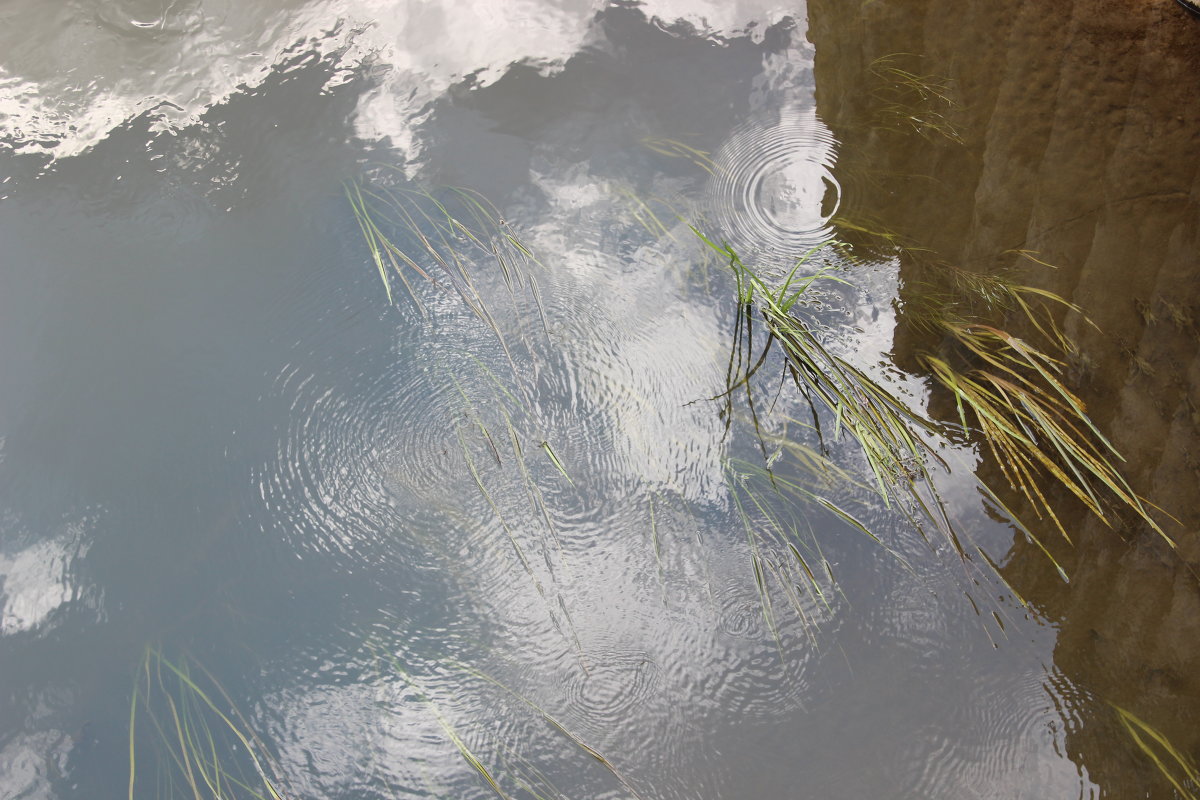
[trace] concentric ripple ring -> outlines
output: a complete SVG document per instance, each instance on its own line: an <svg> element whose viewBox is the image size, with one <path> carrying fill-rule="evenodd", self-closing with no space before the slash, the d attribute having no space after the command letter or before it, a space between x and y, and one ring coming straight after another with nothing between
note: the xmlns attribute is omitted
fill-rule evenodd
<svg viewBox="0 0 1200 800"><path fill-rule="evenodd" d="M276 392L289 405L286 428L280 432L277 454L260 478L260 491L275 525L282 529L298 552L336 553L357 563L377 562L411 520L417 497L434 504L456 480L454 416L462 411L451 381L420 365L397 360L353 378L344 386L296 368L285 371L277 381Z"/></svg>
<svg viewBox="0 0 1200 800"><path fill-rule="evenodd" d="M831 222L841 202L841 186L833 175L836 141L813 110L785 109L773 120L751 119L737 128L716 154L714 174L706 191L706 207L719 232L739 253L765 257L785 263L832 237Z"/></svg>

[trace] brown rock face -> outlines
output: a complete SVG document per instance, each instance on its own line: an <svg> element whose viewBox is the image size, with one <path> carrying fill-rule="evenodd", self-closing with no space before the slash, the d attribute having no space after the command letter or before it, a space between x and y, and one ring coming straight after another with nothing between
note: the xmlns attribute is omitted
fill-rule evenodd
<svg viewBox="0 0 1200 800"><path fill-rule="evenodd" d="M1073 581L1063 586L1038 552L1016 539L1004 572L1013 585L1061 627L1055 665L1095 699L1122 706L1161 731L1185 754L1200 753L1200 348L1200 22L1171 0L1000 0L879 0L867 3L809 0L809 38L815 43L818 111L842 143L837 173L845 188L842 216L852 224L934 252L945 262L976 272L1018 267L1021 282L1056 292L1084 309L1095 325L1062 308L1057 321L1079 346L1068 373L1094 420L1127 459L1123 471L1135 489L1178 518L1163 525L1180 545L1175 554L1144 524L1113 532L1064 498L1058 498L1076 545L1054 548ZM1171 788L1132 744L1104 703L1095 703L1086 723L1068 735L1072 756L1111 797L1172 797ZM920 259L901 255L902 304L943 280ZM897 360L912 367L914 351L931 345L903 323L894 337ZM988 464L984 479L1000 485L998 468ZM1019 255L1023 250L1052 269ZM1021 333L1020 319L1005 322Z"/></svg>

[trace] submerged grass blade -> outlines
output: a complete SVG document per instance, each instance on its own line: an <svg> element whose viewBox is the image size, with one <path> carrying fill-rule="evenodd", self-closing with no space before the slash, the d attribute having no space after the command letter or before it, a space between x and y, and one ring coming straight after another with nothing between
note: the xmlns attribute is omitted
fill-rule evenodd
<svg viewBox="0 0 1200 800"><path fill-rule="evenodd" d="M708 153L675 139L656 137L649 137L642 140L642 144L648 149L656 153L673 158L680 158L689 161L712 176L716 176L724 170L714 162Z"/></svg>
<svg viewBox="0 0 1200 800"><path fill-rule="evenodd" d="M539 264L531 249L514 232L492 204L475 191L450 186L436 195L428 189L394 188L345 183L345 194L382 281L390 304L394 302L390 274L399 278L423 316L427 313L407 273L413 272L426 282L457 295L464 305L495 335L515 373L517 369L506 337L476 284L477 266L482 262L490 262L497 267L515 304L517 287L528 284L532 300L544 318L541 299L528 268ZM410 243L402 248L400 241Z"/></svg>
<svg viewBox="0 0 1200 800"><path fill-rule="evenodd" d="M158 735L160 760L166 761L165 776L172 786L178 782L194 800L233 800L242 796L261 800L285 800L278 778L267 775L269 770L277 776L279 772L265 744L254 734L222 687L205 671L209 681L231 705L224 711L191 674L187 659L178 663L168 660L156 648L148 647L139 666L130 709L130 757L129 798L134 798L138 768L138 716L144 716ZM223 753L225 745L219 748L210 724L216 724L241 746ZM167 716L160 720L151 697L156 697Z"/></svg>
<svg viewBox="0 0 1200 800"><path fill-rule="evenodd" d="M399 663L396 659L391 658L391 664L396 673L412 688L417 692L418 696L425 704L447 738L452 743L466 763L480 775L496 794L505 800L513 800L500 785L497 779L483 762L469 747L429 695Z"/></svg>
<svg viewBox="0 0 1200 800"><path fill-rule="evenodd" d="M623 774L601 753L568 728L544 708L526 696L488 674L460 662L452 662L464 671L498 688L523 704L534 712L569 741L606 768L634 797L642 797Z"/></svg>
<svg viewBox="0 0 1200 800"><path fill-rule="evenodd" d="M137 701L139 692L136 680L134 688L131 694L129 721L129 754L128 800L134 800L134 794L136 774L136 754L135 742Z"/></svg>
<svg viewBox="0 0 1200 800"><path fill-rule="evenodd" d="M1118 716L1119 722L1142 753L1147 756L1180 796L1186 800L1200 800L1195 790L1200 789L1200 771L1193 760L1178 750L1164 734L1129 711L1114 704L1110 704Z"/></svg>

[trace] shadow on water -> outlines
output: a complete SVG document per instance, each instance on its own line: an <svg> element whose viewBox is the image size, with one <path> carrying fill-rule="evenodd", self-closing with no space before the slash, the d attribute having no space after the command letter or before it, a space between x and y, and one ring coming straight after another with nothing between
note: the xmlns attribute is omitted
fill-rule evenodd
<svg viewBox="0 0 1200 800"><path fill-rule="evenodd" d="M1051 548L1073 580L1065 586L1018 536L1002 568L1009 582L1059 627L1054 663L1081 691L1098 699L1067 732L1067 750L1108 797L1169 796L1171 790L1131 731L1146 724L1184 755L1198 753L1195 665L1200 592L1194 573L1200 561L1195 353L1197 223L1200 219L1196 94L1200 91L1200 28L1173 3L1104 3L1082 0L1066 4L897 2L852 9L825 2L810 3L810 36L816 45L817 99L822 114L842 142L838 180L863 189L843 211L849 234L883 243L900 263L902 312L894 350L901 364L935 343L914 317L930 293L949 289L931 265L941 259L982 275L1012 268L1024 251L1039 260L1019 268L1021 280L1083 306L1095 327L1073 308L1059 308L1053 317L1078 347L1069 360L1069 378L1091 415L1123 455L1130 483L1180 520L1162 523L1179 545L1178 554L1135 518L1106 529L1059 491L1049 492L1077 544ZM870 67L896 58L907 60L906 75L930 76L938 91L923 95ZM955 135L947 138L921 120L932 104ZM1187 772L1157 744L1151 747L1177 781ZM888 101L900 90L910 96L901 125ZM953 420L953 405L943 396L941 415ZM1000 478L999 465L991 464L982 475Z"/></svg>

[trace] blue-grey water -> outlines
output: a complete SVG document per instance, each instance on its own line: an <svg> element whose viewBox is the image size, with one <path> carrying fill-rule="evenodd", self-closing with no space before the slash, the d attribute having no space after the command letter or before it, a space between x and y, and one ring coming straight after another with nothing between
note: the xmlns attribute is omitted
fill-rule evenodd
<svg viewBox="0 0 1200 800"><path fill-rule="evenodd" d="M842 145L820 114L807 9L798 3L558 0L483 2L10 0L0 6L0 797L35 798L195 797L175 752L169 694L187 691L146 652L185 665L254 745L275 788L285 798L521 797L656 798L1066 798L1107 796L1065 741L1102 703L1055 666L1056 628L976 559L967 563L870 492L870 471L846 438L829 441L829 458L863 484L806 473L800 447L818 447L804 398L781 387L778 363L765 366L756 407L711 399L725 391L736 308L731 272L690 230L695 223L778 277L802 254L837 237L837 215L867 189L838 172ZM930 383L892 361L900 279L898 259L853 260L832 249L824 257L851 285L831 284L811 310L833 349L923 409ZM402 265L384 285L348 198L360 188L409 208L427 237L443 208L465 220L476 196L495 206L486 248L462 235L440 243L441 264L413 230L393 224L388 233L437 283ZM941 491L959 526L997 562L1005 562L1015 532L984 503L973 479L980 448L947 441ZM269 796L232 730L211 716L216 748L253 787L225 786L222 796ZM773 490L763 465L848 508L884 541L880 544L816 502ZM816 568L812 583L782 545L784 527ZM492 787L465 755L473 754L500 786ZM1112 748L1137 756L1114 728ZM766 600L754 565L765 564Z"/></svg>

